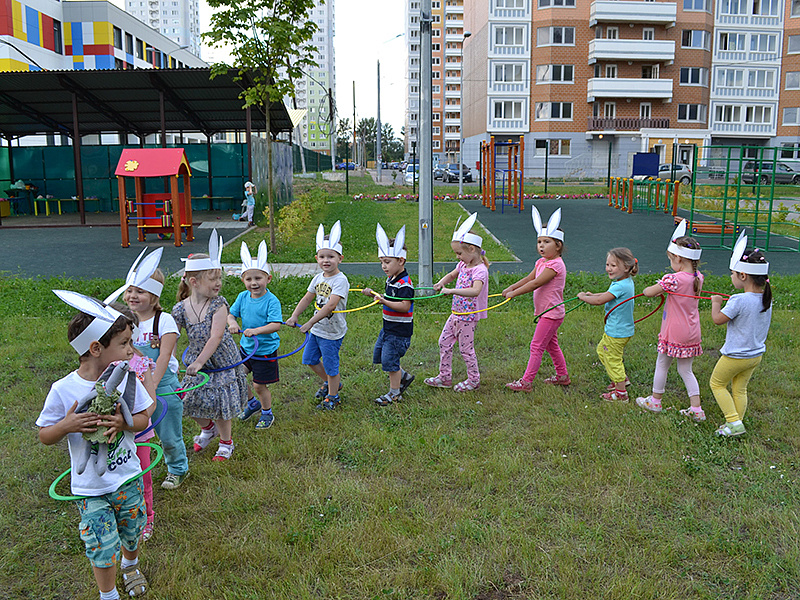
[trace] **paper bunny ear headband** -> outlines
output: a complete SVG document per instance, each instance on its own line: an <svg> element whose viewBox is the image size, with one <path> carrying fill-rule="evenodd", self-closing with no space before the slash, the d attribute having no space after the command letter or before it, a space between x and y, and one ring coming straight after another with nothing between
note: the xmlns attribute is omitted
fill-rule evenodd
<svg viewBox="0 0 800 600"><path fill-rule="evenodd" d="M87 352L92 342L97 341L109 330L119 317L124 316L119 312L109 307L95 299L76 292L61 290L52 290L61 300L80 311L94 317L90 323L70 344L80 356Z"/></svg>
<svg viewBox="0 0 800 600"><path fill-rule="evenodd" d="M535 206L532 206L532 219L534 227L537 233L537 237L547 237L564 242L564 232L557 230L560 224L561 214L561 208L559 208L551 215L546 227L543 227L541 217Z"/></svg>
<svg viewBox="0 0 800 600"><path fill-rule="evenodd" d="M473 213L459 226L458 221L452 239L453 242L461 242L470 244L478 247L482 247L482 238L479 236L470 232L477 219L477 213Z"/></svg>
<svg viewBox="0 0 800 600"><path fill-rule="evenodd" d="M670 244L668 246L667 251L675 255L691 260L697 260L701 259L702 249L699 248L695 249L683 247L675 243L675 240L686 235L687 223L683 218L676 228L671 238Z"/></svg>
<svg viewBox="0 0 800 600"><path fill-rule="evenodd" d="M747 255L745 254L748 240L745 229L743 229L733 249L730 264L730 270L751 275L768 275L769 269L769 262L759 263L752 263L746 262Z"/></svg>
<svg viewBox="0 0 800 600"><path fill-rule="evenodd" d="M340 243L341 233L341 225L339 220L331 228L328 240L325 241L324 226L320 223L316 236L316 250L327 249L333 250L342 256L342 247Z"/></svg>
<svg viewBox="0 0 800 600"><path fill-rule="evenodd" d="M124 284L105 299L103 303L107 304L116 301L120 294L124 292L128 287L133 286L145 290L159 298L163 290L163 283L150 278L158 267L163 252L163 248L159 248L141 260L147 250L145 247L129 269L129 270Z"/></svg>
<svg viewBox="0 0 800 600"><path fill-rule="evenodd" d="M208 252L209 258L184 258L180 259L185 263L185 271L190 272L222 268L221 261L221 257L223 246L223 240L217 233L215 228L211 233Z"/></svg>
<svg viewBox="0 0 800 600"><path fill-rule="evenodd" d="M267 260L268 254L267 245L265 241L260 242L258 249L258 256L254 259L252 258L247 244L243 241L241 245L240 254L242 262L242 273L252 269L263 271L265 273L269 274L270 272L269 266Z"/></svg>
<svg viewBox="0 0 800 600"><path fill-rule="evenodd" d="M407 258L407 252L403 247L405 243L405 225L401 227L397 234L393 245L390 245L389 239L379 222L376 229L376 238L378 245L378 258Z"/></svg>

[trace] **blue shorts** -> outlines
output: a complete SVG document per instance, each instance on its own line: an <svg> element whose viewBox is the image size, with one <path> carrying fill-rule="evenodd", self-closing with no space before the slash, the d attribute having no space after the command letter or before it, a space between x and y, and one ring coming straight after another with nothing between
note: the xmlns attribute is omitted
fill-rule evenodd
<svg viewBox="0 0 800 600"><path fill-rule="evenodd" d="M382 364L382 370L386 372L396 372L400 370L400 360L406 353L410 345L411 338L387 334L381 329L374 347L373 356L373 364Z"/></svg>
<svg viewBox="0 0 800 600"><path fill-rule="evenodd" d="M113 492L100 496L86 498L77 502L81 519L79 527L81 538L85 545L87 557L95 568L108 568L115 566L123 545L130 552L137 550L141 534L147 521L142 478L140 477Z"/></svg>
<svg viewBox="0 0 800 600"><path fill-rule="evenodd" d="M319 364L321 359L326 374L331 377L335 376L339 374L339 353L343 338L334 340L330 340L311 334L309 340L304 349L302 359L302 364L307 365L315 365Z"/></svg>

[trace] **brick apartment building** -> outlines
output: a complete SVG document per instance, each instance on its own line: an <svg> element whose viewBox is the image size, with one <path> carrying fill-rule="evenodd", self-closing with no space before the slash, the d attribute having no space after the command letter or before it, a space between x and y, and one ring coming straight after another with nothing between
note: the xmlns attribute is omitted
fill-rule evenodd
<svg viewBox="0 0 800 600"><path fill-rule="evenodd" d="M551 175L572 178L604 176L610 158L614 175L627 175L634 152L655 151L668 163L675 152L677 162L690 164L693 145L796 145L800 131L800 0L740 0L680 0L676 2L630 0L465 0L462 31L472 32L463 47L464 162L475 165L480 141L489 139L516 140L524 136L526 176L542 176L546 156ZM409 114L412 108L414 72L410 69ZM795 152L786 149L781 158L800 158Z"/></svg>

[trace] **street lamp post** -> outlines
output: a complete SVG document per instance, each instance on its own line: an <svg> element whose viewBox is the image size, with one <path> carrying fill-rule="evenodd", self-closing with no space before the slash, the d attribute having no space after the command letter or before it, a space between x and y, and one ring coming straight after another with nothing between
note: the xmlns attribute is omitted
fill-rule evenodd
<svg viewBox="0 0 800 600"><path fill-rule="evenodd" d="M466 39L471 36L471 32L467 31L463 35L462 44L460 50L460 82L459 89L460 95L459 118L459 151L458 156L459 184L458 195L463 196L463 118L464 104L463 81L464 62L463 59L463 47Z"/></svg>

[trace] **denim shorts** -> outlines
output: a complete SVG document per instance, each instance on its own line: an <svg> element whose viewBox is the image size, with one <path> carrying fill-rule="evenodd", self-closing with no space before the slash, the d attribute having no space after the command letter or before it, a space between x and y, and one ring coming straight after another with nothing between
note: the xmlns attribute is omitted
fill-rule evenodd
<svg viewBox="0 0 800 600"><path fill-rule="evenodd" d="M381 364L384 372L396 372L400 370L400 360L406 353L410 345L411 338L387 334L381 329L374 347L373 356L373 364Z"/></svg>
<svg viewBox="0 0 800 600"><path fill-rule="evenodd" d="M326 375L332 377L339 374L339 352L343 339L330 340L311 334L303 352L302 364L307 365L314 365L319 364L321 358Z"/></svg>
<svg viewBox="0 0 800 600"><path fill-rule="evenodd" d="M277 360L269 361L259 359L277 357L277 350L265 356L260 356L256 355L259 360L254 358L247 360L244 364L253 374L253 383L265 385L279 382L279 369ZM241 358L245 358L248 354L244 349L240 347Z"/></svg>
<svg viewBox="0 0 800 600"><path fill-rule="evenodd" d="M142 478L140 477L113 492L100 496L86 498L77 502L81 519L79 527L81 538L85 545L87 557L95 568L108 568L114 566L119 558L122 546L131 552L137 549L141 534L147 521Z"/></svg>

